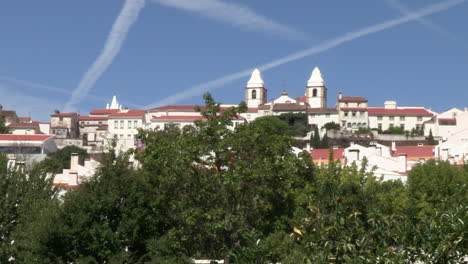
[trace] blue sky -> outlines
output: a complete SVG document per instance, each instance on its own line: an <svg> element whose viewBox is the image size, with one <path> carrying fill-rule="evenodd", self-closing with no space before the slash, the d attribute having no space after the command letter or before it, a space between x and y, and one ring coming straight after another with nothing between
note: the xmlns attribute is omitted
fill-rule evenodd
<svg viewBox="0 0 468 264"><path fill-rule="evenodd" d="M266 0L117 0L107 1L85 0L0 1L0 102L5 108L17 110L20 115L31 115L33 119L46 120L54 109L72 109L86 115L91 109L103 108L113 95L117 95L121 103L132 108L142 108L161 103L202 104L201 95L205 89L187 93L193 87L209 88L216 100L228 104L235 104L244 99L244 88L248 78L244 72L256 66L263 67L273 61L315 47L323 47L317 52L262 71L268 90L268 99L276 98L284 88L294 97L303 95L307 80L315 64L320 67L328 87L328 105L333 107L338 91L350 96L366 96L371 106L382 106L385 100L396 100L400 106L424 106L440 112L451 107L468 107L468 30L468 1L458 0L441 1L427 0L369 0L363 1L321 0L272 1ZM437 5L435 10L429 10L427 16L394 26L390 25L369 34L360 34L337 44L330 44L348 34L407 16ZM116 45L107 39L119 15L125 32L119 27L120 49L114 49L110 57L101 53L106 45ZM99 74L91 68L100 55L105 57L106 65L97 66ZM239 73L225 82L211 81ZM125 4L133 18L121 13ZM89 92L79 92L80 83ZM167 100L173 95L179 95L176 100ZM92 77L90 82L85 73L89 71Z"/></svg>

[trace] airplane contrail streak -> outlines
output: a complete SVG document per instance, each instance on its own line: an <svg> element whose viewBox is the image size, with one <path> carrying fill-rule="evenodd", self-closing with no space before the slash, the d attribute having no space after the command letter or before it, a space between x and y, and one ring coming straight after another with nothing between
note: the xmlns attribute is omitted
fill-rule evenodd
<svg viewBox="0 0 468 264"><path fill-rule="evenodd" d="M259 66L260 69L265 71L282 65L291 62L313 55L323 52L353 40L397 26L424 17L446 10L466 2L466 0L450 0L431 5L418 11L410 13L401 17L363 28L359 30L347 33L343 35L323 42L315 46L292 54ZM247 77L251 72L252 69L248 69L225 76L202 84L197 85L171 96L165 98L149 105L145 108L151 108L163 105L172 104L185 99L216 88L236 80Z"/></svg>
<svg viewBox="0 0 468 264"><path fill-rule="evenodd" d="M78 86L73 92L68 102L66 103L64 111L72 111L77 103L79 103L88 93L92 88L96 82L112 63L119 52L128 34L131 27L137 20L140 12L145 5L145 0L126 0L124 5L119 15L114 23L101 53L84 75Z"/></svg>

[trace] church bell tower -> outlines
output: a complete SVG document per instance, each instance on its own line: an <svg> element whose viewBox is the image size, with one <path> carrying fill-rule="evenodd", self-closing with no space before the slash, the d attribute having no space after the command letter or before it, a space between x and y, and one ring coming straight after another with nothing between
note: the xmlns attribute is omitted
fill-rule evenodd
<svg viewBox="0 0 468 264"><path fill-rule="evenodd" d="M247 83L245 90L245 101L248 107L251 108L249 107L255 108L262 104L266 104L267 90L265 86L260 72L258 68L256 68L252 73L251 77Z"/></svg>
<svg viewBox="0 0 468 264"><path fill-rule="evenodd" d="M306 88L306 94L307 102L311 108L327 108L327 89L321 73L319 68L316 66L313 70L310 78L308 81Z"/></svg>

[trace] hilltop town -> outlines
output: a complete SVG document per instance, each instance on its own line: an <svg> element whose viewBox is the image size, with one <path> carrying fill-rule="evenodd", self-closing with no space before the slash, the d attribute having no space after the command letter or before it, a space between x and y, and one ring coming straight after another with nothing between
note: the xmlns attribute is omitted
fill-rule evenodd
<svg viewBox="0 0 468 264"><path fill-rule="evenodd" d="M364 158L369 162L375 173L385 179L400 179L405 181L407 173L416 164L432 159L449 161L454 164L462 164L468 160L468 109L451 108L439 114L424 106L398 106L396 101L386 101L383 106L372 106L364 96L346 96L340 91L336 97L336 103L333 107L326 105L329 95L326 83L319 68L315 67L306 83L305 94L292 97L285 90L275 100L266 101L268 90L259 69L254 70L244 89L246 111L233 119L233 128L265 116L278 116L296 115L292 125L305 125L309 130L304 134L294 137L298 142L295 151L307 151L316 164L325 164L329 162L330 148L334 158L344 165L362 162ZM124 151L141 147L136 139L139 129L148 130L163 130L169 127L183 128L205 119L194 105L169 105L148 109L128 109L123 107L114 95L111 102L102 108L90 111L89 115L81 115L75 112L64 113L57 110L51 114L49 123L35 121L30 117L17 116L14 110L0 108L0 115L11 134L0 135L0 145L1 151L9 154L13 162L20 162L22 158L27 157L28 162L38 162L48 154L67 146L73 145L84 149L93 157L98 156L112 139L116 140L118 150ZM94 163L86 163L90 168L82 167L83 174L78 177L70 176L69 171L56 177L56 185L73 187L79 184L79 179L91 175L95 167ZM326 146L315 145L311 140L315 137L327 141ZM220 108L225 110L237 105L220 104ZM72 164L71 167L76 169L82 165ZM24 154L20 158L17 153Z"/></svg>

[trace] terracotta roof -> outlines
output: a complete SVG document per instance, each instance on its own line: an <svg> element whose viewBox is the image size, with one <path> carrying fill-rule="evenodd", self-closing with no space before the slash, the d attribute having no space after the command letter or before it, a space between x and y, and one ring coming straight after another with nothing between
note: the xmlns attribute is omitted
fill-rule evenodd
<svg viewBox="0 0 468 264"><path fill-rule="evenodd" d="M71 113L55 113L50 116L54 117L72 117L77 115L77 113L73 112Z"/></svg>
<svg viewBox="0 0 468 264"><path fill-rule="evenodd" d="M335 108L308 108L307 111L309 113L337 113L337 109Z"/></svg>
<svg viewBox="0 0 468 264"><path fill-rule="evenodd" d="M120 110L118 109L95 109L90 112L91 115L107 115L118 112Z"/></svg>
<svg viewBox="0 0 468 264"><path fill-rule="evenodd" d="M47 122L36 121L31 121L31 123L38 124L51 124Z"/></svg>
<svg viewBox="0 0 468 264"><path fill-rule="evenodd" d="M0 141L45 141L53 137L53 135L22 135L4 134L0 134Z"/></svg>
<svg viewBox="0 0 468 264"><path fill-rule="evenodd" d="M273 105L273 111L306 111L308 106L299 104L294 103L277 103Z"/></svg>
<svg viewBox="0 0 468 264"><path fill-rule="evenodd" d="M307 102L307 98L308 97L304 96L300 98L299 101L302 102Z"/></svg>
<svg viewBox="0 0 468 264"><path fill-rule="evenodd" d="M146 111L144 110L129 110L125 112L119 112L111 113L109 117L111 118L116 117L142 117L145 115Z"/></svg>
<svg viewBox="0 0 468 264"><path fill-rule="evenodd" d="M270 110L271 106L272 105L266 105L262 104L264 105L259 105L258 109L261 110Z"/></svg>
<svg viewBox="0 0 468 264"><path fill-rule="evenodd" d="M168 111L187 112L198 112L195 110L196 106L197 105L169 105L160 107L153 108L148 110L149 112ZM221 111L222 110L226 110L236 106L220 106ZM258 108L248 108L247 112L254 112L258 111ZM201 110L202 110L206 109L206 106L199 106Z"/></svg>
<svg viewBox="0 0 468 264"><path fill-rule="evenodd" d="M315 161L317 161L321 159L324 160L328 160L330 155L330 150L328 149L313 149L310 154L311 154L312 159ZM333 154L334 160L339 160L343 159L344 148L336 148L338 149L333 149Z"/></svg>
<svg viewBox="0 0 468 264"><path fill-rule="evenodd" d="M401 154L406 154L408 158L427 157L433 157L434 155L434 150L435 146L397 146L396 150L393 154L394 158L400 155Z"/></svg>
<svg viewBox="0 0 468 264"><path fill-rule="evenodd" d="M367 108L365 107L341 107L340 110L349 111L367 111Z"/></svg>
<svg viewBox="0 0 468 264"><path fill-rule="evenodd" d="M362 97L352 97L346 96L348 97L343 97L338 99L338 102L368 102L368 100L366 98Z"/></svg>
<svg viewBox="0 0 468 264"><path fill-rule="evenodd" d="M98 120L108 120L108 117L106 116L78 116L78 120L82 121L85 120L93 120L91 121Z"/></svg>
<svg viewBox="0 0 468 264"><path fill-rule="evenodd" d="M373 107L369 107L368 109L369 115L409 115L428 116L432 116L434 115L424 108L404 108L390 109Z"/></svg>
<svg viewBox="0 0 468 264"><path fill-rule="evenodd" d="M438 118L439 121L456 121L456 118Z"/></svg>
<svg viewBox="0 0 468 264"><path fill-rule="evenodd" d="M21 121L30 121L31 119L31 117L19 117L17 118Z"/></svg>
<svg viewBox="0 0 468 264"><path fill-rule="evenodd" d="M153 116L152 121L174 120L181 121L189 121L202 120L206 120L206 118L202 116L160 116L158 117L154 117ZM241 116L237 116L235 119L237 120L246 119Z"/></svg>
<svg viewBox="0 0 468 264"><path fill-rule="evenodd" d="M205 120L206 118L202 116L160 116L158 117L154 117L153 116L152 121L156 121L173 120L181 121L184 120L190 121L201 120Z"/></svg>
<svg viewBox="0 0 468 264"><path fill-rule="evenodd" d="M36 123L12 123L8 125L8 127L13 128L37 128L40 126Z"/></svg>

